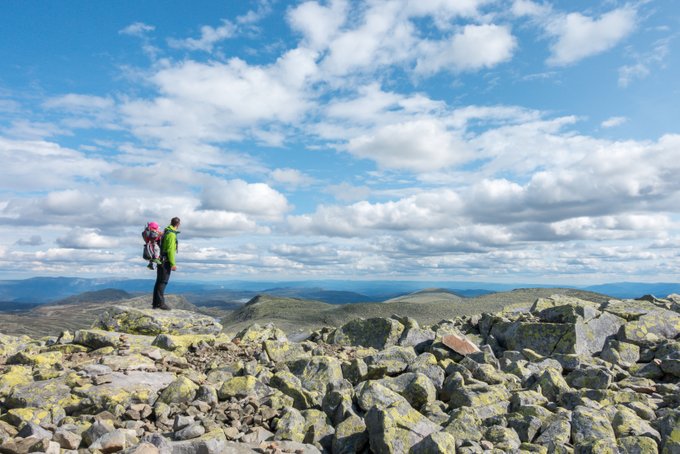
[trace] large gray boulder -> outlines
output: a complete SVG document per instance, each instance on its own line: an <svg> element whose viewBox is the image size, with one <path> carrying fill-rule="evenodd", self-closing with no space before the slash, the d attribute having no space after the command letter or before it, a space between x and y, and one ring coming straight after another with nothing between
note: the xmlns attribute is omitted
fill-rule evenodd
<svg viewBox="0 0 680 454"><path fill-rule="evenodd" d="M412 447L420 442L431 433L439 431L441 427L428 419L411 407L408 403L400 402L382 409L375 407L371 408L366 415L365 420L369 437L370 449L377 454L408 453Z"/></svg>
<svg viewBox="0 0 680 454"><path fill-rule="evenodd" d="M370 347L378 349L383 349L397 344L405 328L403 324L396 320L389 318L370 318L368 319L356 319L351 321L334 331L329 337L328 342L334 344Z"/></svg>
<svg viewBox="0 0 680 454"><path fill-rule="evenodd" d="M193 334L219 334L222 330L222 326L214 318L190 311L180 310L163 311L151 309L139 309L123 306L113 306L101 315L95 323L95 328L124 333L149 335L168 334L180 335Z"/></svg>
<svg viewBox="0 0 680 454"><path fill-rule="evenodd" d="M492 326L491 335L507 350L520 351L524 349L529 349L541 355L548 356L554 354L573 354L590 356L601 351L608 339L613 338L619 331L625 320L607 312L599 312L588 306L584 309L580 306L555 306L542 310L546 320L553 320L559 322L526 321L502 322ZM583 318L580 314L587 314L592 318Z"/></svg>

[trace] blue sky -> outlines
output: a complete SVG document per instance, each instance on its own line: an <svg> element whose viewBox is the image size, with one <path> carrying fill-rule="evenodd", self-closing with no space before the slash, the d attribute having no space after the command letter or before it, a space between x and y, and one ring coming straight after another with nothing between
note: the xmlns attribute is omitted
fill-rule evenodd
<svg viewBox="0 0 680 454"><path fill-rule="evenodd" d="M0 273L6 278L49 275L138 277L146 272L140 257L140 231L148 220L166 224L173 215L183 218L179 264L182 279L405 279L556 283L584 283L629 280L675 280L680 266L680 197L679 6L673 1L579 1L407 0L296 2L267 1L237 2L4 2L0 7L4 21L0 52Z"/></svg>

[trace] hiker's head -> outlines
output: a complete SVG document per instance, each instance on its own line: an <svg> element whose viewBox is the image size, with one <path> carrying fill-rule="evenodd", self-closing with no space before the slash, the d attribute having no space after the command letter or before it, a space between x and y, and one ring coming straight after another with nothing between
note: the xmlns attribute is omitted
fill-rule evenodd
<svg viewBox="0 0 680 454"><path fill-rule="evenodd" d="M171 225L174 227L178 227L180 224L181 223L180 218L176 217L175 217L171 219Z"/></svg>
<svg viewBox="0 0 680 454"><path fill-rule="evenodd" d="M159 224L155 222L150 222L148 225L151 230L158 230L159 228Z"/></svg>

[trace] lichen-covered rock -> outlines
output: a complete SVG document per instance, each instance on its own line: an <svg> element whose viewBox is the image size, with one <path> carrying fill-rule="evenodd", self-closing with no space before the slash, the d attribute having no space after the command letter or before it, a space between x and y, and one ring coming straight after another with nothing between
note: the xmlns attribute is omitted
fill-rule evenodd
<svg viewBox="0 0 680 454"><path fill-rule="evenodd" d="M506 413L509 407L510 394L506 387L502 385L496 385L477 384L459 388L453 391L449 402L452 409L463 407L471 407L480 419L484 419Z"/></svg>
<svg viewBox="0 0 680 454"><path fill-rule="evenodd" d="M63 362L63 354L60 352L42 352L20 351L7 359L7 364L22 365L26 365L38 367L50 367Z"/></svg>
<svg viewBox="0 0 680 454"><path fill-rule="evenodd" d="M153 341L152 345L181 355L186 353L192 345L199 345L200 343L204 343L208 345L214 345L217 340L216 336L212 334L186 334L182 335L162 333L156 336ZM222 339L226 341L226 338Z"/></svg>
<svg viewBox="0 0 680 454"><path fill-rule="evenodd" d="M310 409L301 412L301 413L305 420L304 431L305 436L303 441L306 443L313 444L320 449L330 450L332 446L333 437L335 430L326 414L320 410Z"/></svg>
<svg viewBox="0 0 680 454"><path fill-rule="evenodd" d="M395 377L390 377L376 381L391 390L396 392L402 396L408 401L410 405L416 409L420 409L424 406L436 400L437 394L436 389L428 377L419 373L405 373Z"/></svg>
<svg viewBox="0 0 680 454"><path fill-rule="evenodd" d="M276 423L276 437L285 440L289 440L301 442L304 441L306 420L300 411L294 408L286 408Z"/></svg>
<svg viewBox="0 0 680 454"><path fill-rule="evenodd" d="M481 440L483 436L481 429L483 424L472 408L464 407L452 411L449 421L443 425L443 430L453 436L458 446L465 442L477 442Z"/></svg>
<svg viewBox="0 0 680 454"><path fill-rule="evenodd" d="M507 423L509 428L513 429L518 436L521 442L532 442L542 427L542 421L537 417L529 415L522 415L518 413L512 413L506 417Z"/></svg>
<svg viewBox="0 0 680 454"><path fill-rule="evenodd" d="M587 367L585 368L577 369L573 371L566 376L566 380L568 384L575 388L602 389L607 389L611 384L613 379L612 375L609 371L602 368L594 367Z"/></svg>
<svg viewBox="0 0 680 454"><path fill-rule="evenodd" d="M676 409L675 411L669 413L655 421L654 427L658 430L662 438L660 446L660 452L670 454L680 452L680 411Z"/></svg>
<svg viewBox="0 0 680 454"><path fill-rule="evenodd" d="M582 445L587 446L599 441L606 440L613 440L615 445L616 436L611 424L606 414L601 411L583 406L579 406L574 411L572 417L572 437L573 441L576 446Z"/></svg>
<svg viewBox="0 0 680 454"><path fill-rule="evenodd" d="M511 428L496 425L488 428L485 433L485 439L493 443L494 448L503 450L505 452L510 452L518 449L521 444L521 441L517 433Z"/></svg>
<svg viewBox="0 0 680 454"><path fill-rule="evenodd" d="M407 369L408 372L421 373L429 378L437 390L441 390L446 374L442 367L440 367L436 358L433 354L425 352L419 355L414 361L410 363Z"/></svg>
<svg viewBox="0 0 680 454"><path fill-rule="evenodd" d="M270 386L279 390L284 394L292 398L296 409L302 410L313 407L313 406L321 403L321 396L315 393L313 394L304 388L300 379L289 372L285 371L278 371L271 379L269 385Z"/></svg>
<svg viewBox="0 0 680 454"><path fill-rule="evenodd" d="M93 451L98 450L106 453L117 452L132 446L136 445L139 441L134 430L126 429L116 429L103 435L95 440L88 448Z"/></svg>
<svg viewBox="0 0 680 454"><path fill-rule="evenodd" d="M369 410L365 418L371 450L376 454L389 453L405 453L431 433L439 431L440 427L426 418L405 402L400 402L382 409L374 407Z"/></svg>
<svg viewBox="0 0 680 454"><path fill-rule="evenodd" d="M520 321L496 323L491 330L491 334L505 349L520 351L524 349L529 349L543 355L550 355L554 353L588 355L600 352L609 338L615 335L626 320L606 312L589 319L577 317L575 322L563 323L529 322Z"/></svg>
<svg viewBox="0 0 680 454"><path fill-rule="evenodd" d="M0 356L10 356L22 350L24 350L31 340L28 336L19 336L21 337L7 335L0 332Z"/></svg>
<svg viewBox="0 0 680 454"><path fill-rule="evenodd" d="M621 405L619 405L611 423L615 433L618 438L629 436L645 436L654 439L657 443L661 441L661 437L658 431L651 426L648 422L641 418L632 410Z"/></svg>
<svg viewBox="0 0 680 454"><path fill-rule="evenodd" d="M557 401L562 393L570 391L570 387L559 371L553 368L547 368L538 378L531 389L538 390L550 401Z"/></svg>
<svg viewBox="0 0 680 454"><path fill-rule="evenodd" d="M288 363L289 371L299 378L303 387L309 391L317 393L321 397L324 395L329 384L337 384L343 380L343 375L340 361L335 358L328 356L315 356L311 358L304 358Z"/></svg>
<svg viewBox="0 0 680 454"><path fill-rule="evenodd" d="M255 376L249 375L244 376L233 377L224 381L217 393L219 400L226 400L232 397L241 398L249 396L256 396L263 397L269 393L269 388L258 380Z"/></svg>
<svg viewBox="0 0 680 454"><path fill-rule="evenodd" d="M229 449L229 444L224 433L221 429L215 429L197 438L188 440L169 442L169 452L172 454L191 454L195 453L208 454L220 454L234 451Z"/></svg>
<svg viewBox="0 0 680 454"><path fill-rule="evenodd" d="M159 401L168 404L175 403L190 402L194 400L197 391L199 387L198 385L186 377L180 376L163 390L161 392L158 398Z"/></svg>
<svg viewBox="0 0 680 454"><path fill-rule="evenodd" d="M297 343L274 340L265 340L263 343L263 347L270 360L276 363L292 361L304 357L309 357L312 355L307 351L305 350L303 346Z"/></svg>
<svg viewBox="0 0 680 454"><path fill-rule="evenodd" d="M113 421L108 419L96 419L82 434L82 439L86 446L90 446L97 440L104 435L112 432L116 429Z"/></svg>
<svg viewBox="0 0 680 454"><path fill-rule="evenodd" d="M282 342L287 342L288 340L286 334L281 330L270 323L264 326L254 323L241 331L234 336L234 340L243 343L256 343L260 344L267 340L274 340Z"/></svg>
<svg viewBox="0 0 680 454"><path fill-rule="evenodd" d="M353 415L336 425L332 443L332 452L338 454L351 454L364 451L363 450L368 443L368 434L364 420L360 416Z"/></svg>
<svg viewBox="0 0 680 454"><path fill-rule="evenodd" d="M407 347L393 346L380 351L373 355L368 356L364 358L368 370L367 375L370 378L381 378L385 376L396 375L406 370L409 365L416 359L416 353L412 347Z"/></svg>
<svg viewBox="0 0 680 454"><path fill-rule="evenodd" d="M138 353L134 353L127 355L118 355L113 353L105 355L100 358L100 364L107 366L114 371L119 371L123 372L128 371L155 371L156 369L155 362L151 359Z"/></svg>
<svg viewBox="0 0 680 454"><path fill-rule="evenodd" d="M108 347L115 348L121 345L121 333L117 332L112 332L100 329L82 329L75 332L73 343L87 347L94 350L101 349ZM144 335L125 334L124 339L129 345L132 352L138 352L151 346L154 338Z"/></svg>
<svg viewBox="0 0 680 454"><path fill-rule="evenodd" d="M80 406L81 399L71 394L71 388L68 386L66 377L62 377L53 379L33 382L23 385L15 386L4 401L4 405L9 408L34 407L49 410L55 407L69 411L74 410Z"/></svg>
<svg viewBox="0 0 680 454"><path fill-rule="evenodd" d="M602 351L600 357L604 360L624 368L629 368L640 359L640 350L639 346L631 343L616 341L618 340L610 340Z"/></svg>
<svg viewBox="0 0 680 454"><path fill-rule="evenodd" d="M433 432L411 448L410 454L450 454L456 452L455 437L449 433L444 431L440 431L438 432Z"/></svg>
<svg viewBox="0 0 680 454"><path fill-rule="evenodd" d="M655 454L659 452L659 450L657 442L650 438L642 436L625 436L617 439L617 446L620 454Z"/></svg>
<svg viewBox="0 0 680 454"><path fill-rule="evenodd" d="M571 441L572 427L570 419L566 414L559 414L557 415L551 415L545 418L542 423L542 430L539 436L534 441L538 444L551 447L558 446L563 446Z"/></svg>
<svg viewBox="0 0 680 454"><path fill-rule="evenodd" d="M334 331L329 337L329 343L336 344L368 347L372 347L378 349L383 349L397 344L404 330L404 325L398 321L390 318L371 318L367 319L356 319L351 321Z"/></svg>
<svg viewBox="0 0 680 454"><path fill-rule="evenodd" d="M107 331L154 336L162 333L178 335L195 334L219 334L222 330L222 326L213 318L191 311L179 310L161 311L150 309L140 309L124 306L113 306L100 316L93 326Z"/></svg>
<svg viewBox="0 0 680 454"><path fill-rule="evenodd" d="M680 334L680 314L675 312L663 309L657 309L641 316L636 320L628 322L622 327L618 334L618 339L621 341L643 346L665 339L672 339L676 337Z"/></svg>
<svg viewBox="0 0 680 454"><path fill-rule="evenodd" d="M104 411L112 412L118 407L127 408L131 405L138 403L153 404L157 398L159 392L175 380L175 374L164 372L151 373L147 372L133 371L126 374L118 372L110 373L110 382L97 385L80 386L73 389L73 393L83 399L83 404L94 414Z"/></svg>
<svg viewBox="0 0 680 454"><path fill-rule="evenodd" d="M405 398L376 381L370 380L358 385L355 390L357 401L357 405L364 411L368 411L372 408L376 408L383 409L388 407L397 403L407 403Z"/></svg>
<svg viewBox="0 0 680 454"><path fill-rule="evenodd" d="M596 310L600 310L600 305L594 302L566 295L556 294L543 298L539 298L535 301L530 309L530 312L535 314L548 309L567 305L582 308L591 308Z"/></svg>
<svg viewBox="0 0 680 454"><path fill-rule="evenodd" d="M33 383L32 368L28 366L22 366L19 365L15 366L11 366L4 370L0 377L0 397L6 396L11 393L12 389L17 386L29 385L32 381Z"/></svg>

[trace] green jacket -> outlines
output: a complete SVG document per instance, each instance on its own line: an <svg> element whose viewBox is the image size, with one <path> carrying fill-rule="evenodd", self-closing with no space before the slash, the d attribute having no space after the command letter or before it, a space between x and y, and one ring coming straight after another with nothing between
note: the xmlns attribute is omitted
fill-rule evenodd
<svg viewBox="0 0 680 454"><path fill-rule="evenodd" d="M170 225L165 228L162 240L161 249L161 256L172 266L176 266L175 258L178 247L178 243L177 236L180 232L176 230L176 228Z"/></svg>

